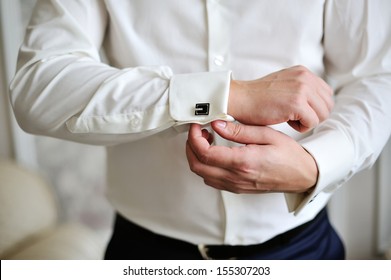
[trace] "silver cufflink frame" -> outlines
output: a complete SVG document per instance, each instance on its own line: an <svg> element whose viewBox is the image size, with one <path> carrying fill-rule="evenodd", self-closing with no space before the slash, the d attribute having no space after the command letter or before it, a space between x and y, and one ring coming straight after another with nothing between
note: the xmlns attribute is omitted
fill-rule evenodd
<svg viewBox="0 0 391 280"><path fill-rule="evenodd" d="M210 103L197 103L195 106L195 115L198 116L202 115L206 116L204 115L209 115L210 105Z"/></svg>

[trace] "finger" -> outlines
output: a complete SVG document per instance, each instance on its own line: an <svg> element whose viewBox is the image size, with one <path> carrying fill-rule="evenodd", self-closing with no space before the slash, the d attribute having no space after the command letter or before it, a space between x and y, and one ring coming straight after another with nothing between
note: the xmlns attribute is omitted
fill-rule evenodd
<svg viewBox="0 0 391 280"><path fill-rule="evenodd" d="M299 121L289 121L287 122L289 126L290 126L297 131L301 133L303 133L309 131L312 127L313 126L309 127L305 126Z"/></svg>
<svg viewBox="0 0 391 280"><path fill-rule="evenodd" d="M299 115L300 119L289 119L292 121L299 120L304 127L311 128L315 126L321 121L325 120L329 115L334 103L332 98L333 94L333 91L329 85L321 78L310 71L306 68L302 66L292 67L292 71L296 71L295 75L299 83L298 89L302 94L296 105L300 106L296 109ZM318 117L311 120L313 117L313 112L303 104L308 104L312 109L317 116ZM304 102L299 102L302 101L307 100Z"/></svg>
<svg viewBox="0 0 391 280"><path fill-rule="evenodd" d="M207 140L209 144L211 144L215 141L214 140L213 134L209 133L210 132L206 129L202 129L202 136Z"/></svg>
<svg viewBox="0 0 391 280"><path fill-rule="evenodd" d="M308 95L308 102L309 104L314 110L317 114L319 121L322 121L326 119L329 115L334 105L333 97L333 92L329 86L321 79L318 77L314 77L317 79L318 83L315 94L313 93L315 92L309 92Z"/></svg>
<svg viewBox="0 0 391 280"><path fill-rule="evenodd" d="M199 160L197 156L191 147L189 140L186 145L186 154L189 165L191 171L203 178L204 178L205 183L209 185L207 182L212 182L217 180L217 178L224 178L227 176L228 172L224 168L213 166ZM222 185L220 184L213 184L213 186Z"/></svg>
<svg viewBox="0 0 391 280"><path fill-rule="evenodd" d="M313 128L319 124L319 118L317 112L308 104L305 105L307 106L303 106L297 109L297 115L292 118L288 122L289 125L293 128L299 132L305 132Z"/></svg>
<svg viewBox="0 0 391 280"><path fill-rule="evenodd" d="M188 141L191 143L197 143L197 146L201 151L209 149L211 136L210 134L206 129L202 129L200 124L191 124L189 130L188 137Z"/></svg>
<svg viewBox="0 0 391 280"><path fill-rule="evenodd" d="M230 147L220 146L210 146L208 143L208 147L198 139L188 140L188 141L188 145L199 162L200 162L206 165L213 166L221 168L229 168L236 165L236 164L242 157Z"/></svg>
<svg viewBox="0 0 391 280"><path fill-rule="evenodd" d="M269 127L265 126L254 126L246 125L235 122L228 122L218 120L220 121L214 121L211 125L214 131L218 133L222 137L228 140L239 143L244 144L254 144L265 145L272 144L279 140L283 135L283 134Z"/></svg>
<svg viewBox="0 0 391 280"><path fill-rule="evenodd" d="M204 183L207 185L219 190L223 190L238 194L270 193L273 192L272 187L264 184L260 185L260 184L256 185L251 181L246 180L243 178L239 178L234 175L233 177L231 172L225 170L225 174L222 174L221 177L216 177L216 176L204 178Z"/></svg>
<svg viewBox="0 0 391 280"><path fill-rule="evenodd" d="M187 145L191 148L192 151L199 161L205 164L220 167L228 167L235 162L234 154L230 147L220 146L211 146L208 140L204 136L208 137L202 130L200 125L196 124L192 124L189 129Z"/></svg>
<svg viewBox="0 0 391 280"><path fill-rule="evenodd" d="M332 88L322 80L324 85L325 85L320 93L320 95L324 102L327 107L328 114L327 114L326 118L327 118L334 106L334 99L333 97L334 93ZM322 121L324 120L323 118Z"/></svg>
<svg viewBox="0 0 391 280"><path fill-rule="evenodd" d="M322 121L327 118L334 104L333 97L333 91L331 87L320 77L309 71L307 71L305 76L309 78L308 82L313 85L311 87L315 92L312 91L308 92L310 102L315 102L317 103L310 104L318 114L320 121Z"/></svg>
<svg viewBox="0 0 391 280"><path fill-rule="evenodd" d="M190 126L188 135L189 139L191 136L192 138L195 137L202 137L202 129L200 124L194 123L192 124L190 124Z"/></svg>
<svg viewBox="0 0 391 280"><path fill-rule="evenodd" d="M204 179L204 183L209 186L219 190L223 190L228 191L234 193L258 193L262 191L253 187L255 186L248 181L240 179L239 175L231 171L226 169L205 164L199 161L197 157L192 150L189 144L187 142L186 149L186 154L189 164L191 171Z"/></svg>
<svg viewBox="0 0 391 280"><path fill-rule="evenodd" d="M330 97L332 97L334 94L332 87L321 78L320 77L315 75L316 79L318 79L319 84L322 89L322 93L323 92L325 96Z"/></svg>

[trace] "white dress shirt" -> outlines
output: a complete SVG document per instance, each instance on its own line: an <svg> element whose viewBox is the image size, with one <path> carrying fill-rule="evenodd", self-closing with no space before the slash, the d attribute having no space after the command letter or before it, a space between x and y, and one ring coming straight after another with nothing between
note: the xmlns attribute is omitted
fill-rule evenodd
<svg viewBox="0 0 391 280"><path fill-rule="evenodd" d="M372 165L389 137L391 129L391 0L339 1L303 0L297 1L183 0L104 0L38 1L19 56L17 72L11 86L11 99L18 122L27 132L80 142L107 146L108 172L108 198L116 210L129 219L155 232L194 243L215 244L247 244L260 243L312 219L326 204L333 192L357 172ZM274 127L295 138L316 160L320 175L315 190L310 194L236 194L217 190L205 185L202 179L190 171L185 154L188 123L197 122L206 125L216 119L232 120L227 111L230 78L248 80L259 78L272 72L301 64L328 81L336 90L336 105L330 118L308 133L300 135L284 123ZM210 103L209 115L194 115L197 103ZM216 145L236 145L217 137Z"/></svg>

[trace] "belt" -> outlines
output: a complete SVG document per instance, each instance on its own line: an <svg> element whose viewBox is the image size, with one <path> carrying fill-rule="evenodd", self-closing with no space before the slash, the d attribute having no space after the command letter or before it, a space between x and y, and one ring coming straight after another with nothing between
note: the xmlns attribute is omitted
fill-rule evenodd
<svg viewBox="0 0 391 280"><path fill-rule="evenodd" d="M224 260L232 259L230 260L245 258L263 251L272 250L285 245L290 242L301 233L302 233L311 227L315 227L317 222L324 218L327 214L326 209L322 209L317 215L314 219L295 228L279 235L265 242L260 244L250 245L237 245L233 246L229 245L210 245L200 244L197 246L200 253L203 259L208 260L221 260L226 259Z"/></svg>
<svg viewBox="0 0 391 280"><path fill-rule="evenodd" d="M135 224L118 214L115 225L113 239L118 239L114 244L121 244L121 252L128 252L122 248L132 248L133 251L138 251L134 248L138 246L142 253L144 244L154 243L154 246L159 246L159 250L163 251L171 249L182 251L191 252L191 259L202 257L204 259L227 259L247 259L260 253L264 253L276 251L283 249L289 245L293 244L311 234L319 228L324 219L327 219L327 214L326 207L317 214L314 219L293 229L283 233L261 244L249 245L207 245L203 244L195 245L191 243L161 235L152 232ZM136 257L148 259L151 256L147 255L139 256ZM139 250L137 254L141 254Z"/></svg>

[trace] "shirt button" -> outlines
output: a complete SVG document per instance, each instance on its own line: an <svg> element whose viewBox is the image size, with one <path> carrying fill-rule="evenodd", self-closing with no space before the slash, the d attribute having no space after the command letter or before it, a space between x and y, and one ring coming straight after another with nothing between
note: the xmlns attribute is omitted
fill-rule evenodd
<svg viewBox="0 0 391 280"><path fill-rule="evenodd" d="M219 55L215 56L214 60L214 64L218 66L222 66L224 64L225 60L223 56Z"/></svg>
<svg viewBox="0 0 391 280"><path fill-rule="evenodd" d="M133 117L132 117L129 123L132 128L136 128L140 126L141 122L140 118L136 116L135 116Z"/></svg>

